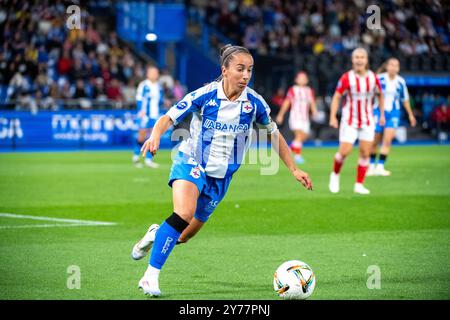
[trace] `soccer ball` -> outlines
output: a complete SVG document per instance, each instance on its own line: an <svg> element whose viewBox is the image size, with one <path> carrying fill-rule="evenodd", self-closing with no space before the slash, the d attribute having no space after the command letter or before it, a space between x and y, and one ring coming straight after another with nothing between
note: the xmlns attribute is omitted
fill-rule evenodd
<svg viewBox="0 0 450 320"><path fill-rule="evenodd" d="M274 275L273 285L275 290L281 298L289 300L303 300L308 298L314 291L316 281L315 276L311 268L304 262L297 260L292 260L282 263L277 269Z"/></svg>

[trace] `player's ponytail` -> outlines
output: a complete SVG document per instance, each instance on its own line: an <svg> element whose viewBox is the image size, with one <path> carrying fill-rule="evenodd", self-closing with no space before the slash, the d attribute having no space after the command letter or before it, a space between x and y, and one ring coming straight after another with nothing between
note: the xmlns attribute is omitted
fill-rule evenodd
<svg viewBox="0 0 450 320"><path fill-rule="evenodd" d="M385 73L387 70L387 65L389 61L390 60L386 60L386 61L382 63L382 64L376 71L377 74Z"/></svg>
<svg viewBox="0 0 450 320"><path fill-rule="evenodd" d="M227 44L220 49L220 64L226 68L228 68L230 62L235 54L243 53L251 55L251 54L247 48L240 46L236 46L229 44ZM215 79L216 83L222 80L222 75L221 75Z"/></svg>

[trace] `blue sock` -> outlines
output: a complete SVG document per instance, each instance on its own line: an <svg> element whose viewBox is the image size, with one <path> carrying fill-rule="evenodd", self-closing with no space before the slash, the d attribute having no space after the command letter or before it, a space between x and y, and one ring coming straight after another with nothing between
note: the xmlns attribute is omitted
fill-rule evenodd
<svg viewBox="0 0 450 320"><path fill-rule="evenodd" d="M151 153L152 152L147 152L146 157L146 159L151 160L153 159L153 157Z"/></svg>
<svg viewBox="0 0 450 320"><path fill-rule="evenodd" d="M161 269L177 242L180 236L183 231L189 224L180 217L174 212L168 219L162 223L158 230L156 234L151 253L149 264L154 268Z"/></svg>
<svg viewBox="0 0 450 320"><path fill-rule="evenodd" d="M375 165L376 164L376 160L377 154L370 154L370 163L371 165Z"/></svg>
<svg viewBox="0 0 450 320"><path fill-rule="evenodd" d="M139 155L140 153L140 151L142 147L143 143L138 141L137 139L136 141L133 153L135 154L133 155Z"/></svg>
<svg viewBox="0 0 450 320"><path fill-rule="evenodd" d="M384 165L386 161L387 157L388 156L384 154L380 154L379 160L378 162L379 164Z"/></svg>

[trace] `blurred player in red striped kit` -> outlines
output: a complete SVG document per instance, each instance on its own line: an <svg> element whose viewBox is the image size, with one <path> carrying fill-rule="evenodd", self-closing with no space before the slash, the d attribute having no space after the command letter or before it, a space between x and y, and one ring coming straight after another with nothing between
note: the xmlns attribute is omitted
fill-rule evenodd
<svg viewBox="0 0 450 320"><path fill-rule="evenodd" d="M304 163L304 159L301 154L303 143L308 137L310 132L310 111L314 117L317 113L317 111L313 89L308 86L308 77L306 73L302 71L299 71L295 79L295 85L289 88L285 99L282 105L279 113L276 119L276 122L281 125L283 123L285 114L290 107L289 126L294 133L294 139L290 146L295 158L296 163L300 164Z"/></svg>
<svg viewBox="0 0 450 320"><path fill-rule="evenodd" d="M339 149L334 158L334 164L333 171L330 176L329 188L332 193L337 193L340 189L340 171L345 160L352 150L354 144L358 139L359 143L359 155L356 181L353 191L359 194L369 194L370 192L363 184L370 160L370 154L375 135L375 121L373 111L374 100L377 95L378 97L380 112L380 117L379 122L382 127L385 123L384 112L384 100L379 80L377 76L373 71L369 70L368 61L368 54L366 50L362 48L357 48L352 53L352 69L341 76L331 102L330 119L330 127L339 128ZM345 96L345 100L343 104L341 122L338 126L337 113L340 101L343 96Z"/></svg>

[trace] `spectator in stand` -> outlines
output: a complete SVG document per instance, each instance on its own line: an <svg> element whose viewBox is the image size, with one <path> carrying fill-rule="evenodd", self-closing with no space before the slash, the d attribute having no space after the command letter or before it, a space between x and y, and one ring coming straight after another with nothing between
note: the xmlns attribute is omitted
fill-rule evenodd
<svg viewBox="0 0 450 320"><path fill-rule="evenodd" d="M174 81L174 85L172 89L172 94L174 98L175 101L180 101L185 95L187 91L186 87L182 85L178 79L175 79Z"/></svg>
<svg viewBox="0 0 450 320"><path fill-rule="evenodd" d="M445 104L441 104L436 108L434 109L431 115L432 122L435 127L437 136L439 142L444 142L448 140L448 136L450 125L450 107Z"/></svg>
<svg viewBox="0 0 450 320"><path fill-rule="evenodd" d="M108 99L118 102L124 101L123 100L123 98L121 90L120 84L117 78L112 78L110 83L107 87L106 92Z"/></svg>
<svg viewBox="0 0 450 320"><path fill-rule="evenodd" d="M68 74L71 70L73 65L73 61L68 50L65 50L63 53L62 57L59 60L57 64L57 70L59 74L59 75L64 76Z"/></svg>

